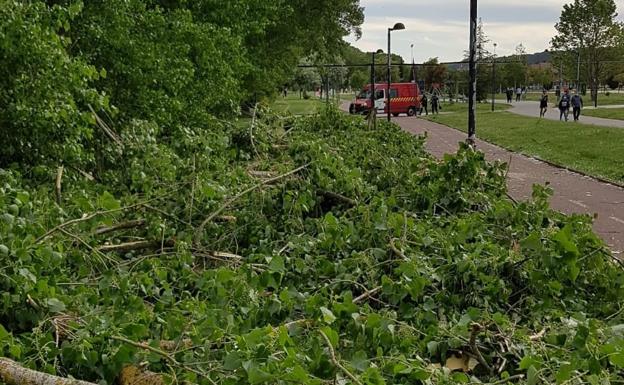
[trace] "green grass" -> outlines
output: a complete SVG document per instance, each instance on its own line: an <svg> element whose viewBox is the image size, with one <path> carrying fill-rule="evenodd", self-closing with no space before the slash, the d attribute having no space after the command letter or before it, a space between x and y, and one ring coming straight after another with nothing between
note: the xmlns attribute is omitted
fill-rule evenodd
<svg viewBox="0 0 624 385"><path fill-rule="evenodd" d="M295 115L307 115L316 113L323 104L324 100L322 101L318 98L313 96L309 99L300 99L298 94L292 94L285 98L278 97L271 105L272 109L278 112L285 113L289 113Z"/></svg>
<svg viewBox="0 0 624 385"><path fill-rule="evenodd" d="M601 127L597 126L546 120L521 116L506 112L489 112L479 111L477 117L477 136L488 141L499 145L513 151L536 157L595 176L618 182L624 182L624 129ZM467 123L465 114L455 113L446 115L430 116L429 120L465 131Z"/></svg>
<svg viewBox="0 0 624 385"><path fill-rule="evenodd" d="M452 103L442 102L442 107L440 112L462 112L468 110L468 103ZM491 103L477 103L477 111L481 111L485 112L487 111L491 111ZM495 111L502 111L507 109L512 106L505 104L495 104ZM428 110L431 110L430 105Z"/></svg>
<svg viewBox="0 0 624 385"><path fill-rule="evenodd" d="M595 117L611 119L624 120L624 108L615 108L603 109L597 108L599 109L584 109L582 112L583 115L591 116Z"/></svg>

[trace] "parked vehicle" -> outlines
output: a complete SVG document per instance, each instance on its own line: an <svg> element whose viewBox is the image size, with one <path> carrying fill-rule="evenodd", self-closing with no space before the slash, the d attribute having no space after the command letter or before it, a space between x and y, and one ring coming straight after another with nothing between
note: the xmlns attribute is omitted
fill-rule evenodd
<svg viewBox="0 0 624 385"><path fill-rule="evenodd" d="M420 91L417 83L392 83L390 86L390 93L391 101L390 105L391 113L395 116L404 113L410 116L415 116L420 109ZM349 110L351 114L364 114L368 113L371 107L371 85L367 84L364 88L356 97L355 101L350 104ZM387 84L375 84L375 107L378 113L387 113L386 100Z"/></svg>

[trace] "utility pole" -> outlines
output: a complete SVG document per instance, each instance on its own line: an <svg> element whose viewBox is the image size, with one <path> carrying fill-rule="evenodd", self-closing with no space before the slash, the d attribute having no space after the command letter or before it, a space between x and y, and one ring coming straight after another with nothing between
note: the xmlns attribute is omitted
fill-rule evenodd
<svg viewBox="0 0 624 385"><path fill-rule="evenodd" d="M491 111L494 112L495 108L496 83L496 50L497 44L495 43L493 44L494 48L494 51L492 63L492 96L491 107Z"/></svg>
<svg viewBox="0 0 624 385"><path fill-rule="evenodd" d="M477 11L477 0L470 0L470 33L469 56L469 100L468 123L468 134L467 143L474 148L476 144L476 97L476 84L477 80L476 67L476 55Z"/></svg>

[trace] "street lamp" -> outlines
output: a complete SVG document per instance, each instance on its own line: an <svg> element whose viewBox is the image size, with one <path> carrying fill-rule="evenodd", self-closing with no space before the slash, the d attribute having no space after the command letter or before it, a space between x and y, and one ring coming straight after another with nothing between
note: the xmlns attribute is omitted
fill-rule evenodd
<svg viewBox="0 0 624 385"><path fill-rule="evenodd" d="M391 120L391 99L390 95L391 79L391 32L397 30L405 30L405 25L402 23L396 23L392 28L388 28L388 54L387 77L387 83L388 87L386 93L387 101L386 105L387 109L387 119L389 123Z"/></svg>
<svg viewBox="0 0 624 385"><path fill-rule="evenodd" d="M492 62L492 97L491 110L493 113L495 109L495 105L496 81L496 66L495 68L496 60L496 51L497 43L493 43L494 50Z"/></svg>
<svg viewBox="0 0 624 385"><path fill-rule="evenodd" d="M476 145L476 119L475 115L476 103L476 85L477 81L476 64L476 51L477 39L476 35L477 31L477 0L470 0L470 26L469 59L469 101L468 124L468 133L467 144L473 147Z"/></svg>
<svg viewBox="0 0 624 385"><path fill-rule="evenodd" d="M375 109L375 81L376 83L375 74L375 55L383 53L383 50L379 49L377 51L372 53L371 74L371 97L370 95L371 103L371 108L369 112L371 114L373 114Z"/></svg>

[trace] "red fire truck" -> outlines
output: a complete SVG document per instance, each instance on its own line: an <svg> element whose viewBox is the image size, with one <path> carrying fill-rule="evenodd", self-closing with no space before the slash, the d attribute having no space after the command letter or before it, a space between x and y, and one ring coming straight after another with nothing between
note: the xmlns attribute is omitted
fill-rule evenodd
<svg viewBox="0 0 624 385"><path fill-rule="evenodd" d="M391 103L390 104L391 113L395 116L404 113L410 116L414 116L420 109L420 91L417 83L391 83L390 90ZM351 114L368 113L371 107L371 85L367 84L364 88L356 97L355 101L351 103L349 110ZM388 87L387 83L385 84L380 83L375 85L375 107L378 113L387 113L386 100L386 94Z"/></svg>

